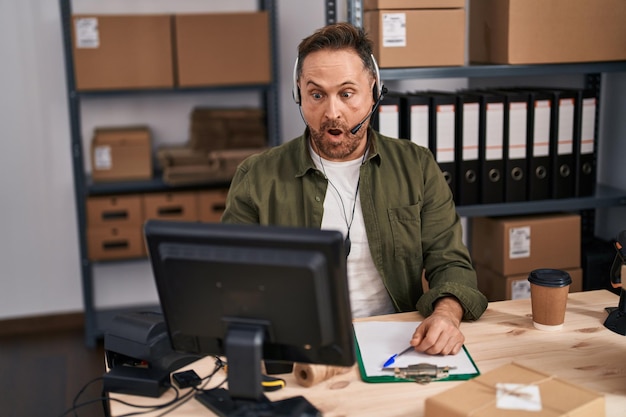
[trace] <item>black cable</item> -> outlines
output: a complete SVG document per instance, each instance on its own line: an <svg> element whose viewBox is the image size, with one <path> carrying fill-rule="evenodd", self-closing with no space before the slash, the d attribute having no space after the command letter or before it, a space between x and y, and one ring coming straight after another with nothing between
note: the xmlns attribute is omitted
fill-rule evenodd
<svg viewBox="0 0 626 417"><path fill-rule="evenodd" d="M73 412L75 416L76 415L76 411L79 409L88 405L94 404L94 403L107 400L105 397L100 397L92 399L91 399L72 407L65 411L57 417L63 417L68 415Z"/></svg>
<svg viewBox="0 0 626 417"><path fill-rule="evenodd" d="M203 390L217 372L226 366L226 362L215 355L215 365L213 370L206 376L202 378L204 382L200 388L194 387L186 393L181 396L180 390L175 386L171 384L167 384L168 387L176 392L175 398L162 404L150 405L141 405L133 404L123 400L103 395L97 398L78 403L78 399L84 392L88 386L99 380L104 379L101 377L95 378L84 385L75 396L72 403L72 407L64 412L58 417L63 417L73 413L75 417L78 417L77 410L88 405L101 401L105 410L105 415L109 415L106 406L107 402L116 402L131 407L143 409L140 411L134 411L117 417L129 417L136 416L172 407L159 415L158 417L165 415L179 407L191 399L196 392ZM226 377L217 387L219 387L227 381Z"/></svg>
<svg viewBox="0 0 626 417"><path fill-rule="evenodd" d="M162 417L178 408L188 402L193 398L195 393L203 391L207 384L209 384L212 378L217 372L225 367L226 363L222 359L215 355L215 366L212 372L208 375L202 378L201 381L204 381L200 387L193 386L191 390L186 393L180 398L179 402L155 417ZM216 388L224 384L225 378Z"/></svg>
<svg viewBox="0 0 626 417"><path fill-rule="evenodd" d="M84 384L82 388L81 388L75 396L72 402L72 408L74 411L74 416L77 417L79 416L76 412L76 405L79 398L90 385L95 382L103 379L103 377L97 377L93 379Z"/></svg>
<svg viewBox="0 0 626 417"><path fill-rule="evenodd" d="M175 398L167 402L162 404L150 405L143 405L133 404L123 400L115 398L105 397L100 397L89 400L82 403L76 404L71 408L67 410L62 414L58 417L63 417L73 412L76 416L76 410L91 404L102 401L113 401L131 407L149 409L146 411L141 412L144 413L150 412L170 406L171 405L180 399L180 392L174 385L168 384L169 388L174 389L176 394Z"/></svg>

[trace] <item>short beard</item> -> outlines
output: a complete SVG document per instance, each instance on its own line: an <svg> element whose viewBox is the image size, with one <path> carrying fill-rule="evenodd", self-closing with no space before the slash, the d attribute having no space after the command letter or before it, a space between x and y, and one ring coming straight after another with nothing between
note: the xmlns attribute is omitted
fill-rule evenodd
<svg viewBox="0 0 626 417"><path fill-rule="evenodd" d="M367 132L367 129L360 129L356 134L352 134L349 129L344 123L337 121L327 121L322 124L319 131L314 129L309 126L310 137L314 148L320 155L326 159L333 160L349 160L351 155L355 152L364 136ZM332 145L324 140L324 136L327 130L334 128L340 129L344 132L345 138L343 142L337 145Z"/></svg>

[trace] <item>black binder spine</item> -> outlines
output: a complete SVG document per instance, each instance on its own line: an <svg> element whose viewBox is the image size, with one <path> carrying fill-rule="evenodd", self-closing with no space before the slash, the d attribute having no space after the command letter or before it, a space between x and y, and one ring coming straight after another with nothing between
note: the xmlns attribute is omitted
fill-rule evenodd
<svg viewBox="0 0 626 417"><path fill-rule="evenodd" d="M373 115L371 124L373 129L386 136L394 138L401 138L400 125L400 106L401 96L399 93L389 92L385 96L378 108L377 112Z"/></svg>
<svg viewBox="0 0 626 417"><path fill-rule="evenodd" d="M574 141L574 116L576 112L576 101L577 93L571 90L555 90L553 93L552 111L553 127L553 133L555 140L555 151L553 155L553 189L552 194L555 199L575 197L575 174Z"/></svg>
<svg viewBox="0 0 626 417"><path fill-rule="evenodd" d="M456 199L457 205L470 205L479 204L481 200L481 189L480 185L481 171L479 156L479 127L480 109L479 96L460 93L457 96L456 127L455 131L456 141L455 147L456 151L457 171L457 192Z"/></svg>
<svg viewBox="0 0 626 417"><path fill-rule="evenodd" d="M596 162L597 158L596 149L597 139L596 135L597 117L597 96L595 90L580 90L580 105L577 114L577 120L575 125L577 129L575 136L578 140L575 154L577 159L576 164L576 178L577 186L576 195L580 197L593 195L595 191L597 173Z"/></svg>
<svg viewBox="0 0 626 417"><path fill-rule="evenodd" d="M484 204L503 203L504 199L504 161L503 156L504 145L503 141L504 131L504 100L502 95L484 92L480 92L481 100L479 126L479 150L482 169L481 178L482 195L481 202Z"/></svg>
<svg viewBox="0 0 626 417"><path fill-rule="evenodd" d="M424 147L429 148L429 100L428 96L421 94L416 94L406 93L401 96L400 137L408 139L417 144Z"/></svg>
<svg viewBox="0 0 626 417"><path fill-rule="evenodd" d="M457 185L456 177L455 150L455 128L456 96L452 94L430 92L429 115L429 122L430 126L429 135L429 146L455 198Z"/></svg>
<svg viewBox="0 0 626 417"><path fill-rule="evenodd" d="M528 108L528 94L521 91L518 92L512 91L503 92L505 98L504 113L504 172L505 178L504 191L505 195L504 200L507 202L515 202L526 201L528 198L528 156L527 132Z"/></svg>
<svg viewBox="0 0 626 417"><path fill-rule="evenodd" d="M551 145L551 101L550 96L547 92L529 91L528 116L528 129L529 169L528 196L529 200L542 200L551 198L552 182Z"/></svg>

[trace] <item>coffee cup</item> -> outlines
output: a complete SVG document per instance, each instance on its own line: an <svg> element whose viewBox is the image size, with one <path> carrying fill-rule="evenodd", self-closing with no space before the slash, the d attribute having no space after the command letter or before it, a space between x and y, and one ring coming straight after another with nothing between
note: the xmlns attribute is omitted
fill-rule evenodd
<svg viewBox="0 0 626 417"><path fill-rule="evenodd" d="M528 281L530 282L532 319L534 327L540 330L551 331L560 330L563 326L568 295L569 291L569 287L572 281L570 275L565 271L554 269L543 268L534 270L529 274Z"/></svg>

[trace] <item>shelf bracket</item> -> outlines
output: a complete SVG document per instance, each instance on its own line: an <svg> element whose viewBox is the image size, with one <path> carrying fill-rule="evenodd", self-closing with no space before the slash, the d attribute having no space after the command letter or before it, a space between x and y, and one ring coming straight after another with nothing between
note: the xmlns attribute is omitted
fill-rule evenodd
<svg viewBox="0 0 626 417"><path fill-rule="evenodd" d="M332 24L337 23L337 5L335 0L327 0L326 3L326 24Z"/></svg>
<svg viewBox="0 0 626 417"><path fill-rule="evenodd" d="M348 8L347 12L348 22L352 23L354 26L361 27L363 26L363 15L362 0L352 0L348 2Z"/></svg>

